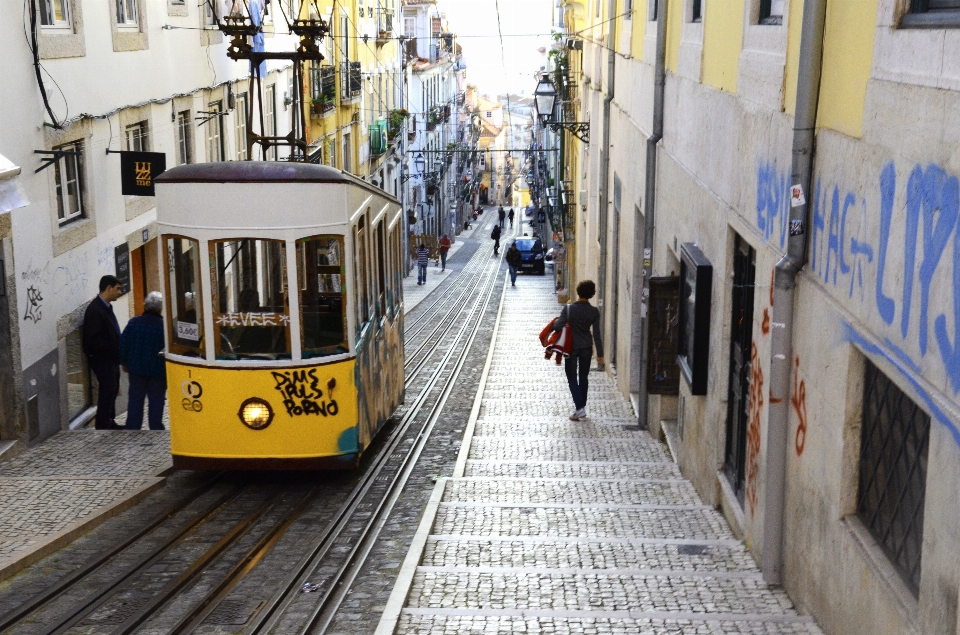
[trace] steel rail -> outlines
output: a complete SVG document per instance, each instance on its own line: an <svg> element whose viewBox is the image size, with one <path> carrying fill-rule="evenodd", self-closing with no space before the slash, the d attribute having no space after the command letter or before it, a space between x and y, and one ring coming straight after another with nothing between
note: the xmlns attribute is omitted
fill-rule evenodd
<svg viewBox="0 0 960 635"><path fill-rule="evenodd" d="M279 588L243 631L244 635L255 635L271 632L278 624L288 606L298 597L297 593L309 579L309 574L318 567L353 516L404 438L445 370L448 362L457 348L457 341L466 329L466 321L432 376L394 430L362 480L355 487L327 525L313 549L299 563L285 584ZM436 403L416 436L417 441L410 447L397 472L410 474L405 468L414 463L427 440L438 411ZM457 371L449 375L443 389L446 394L450 392L466 359L466 355L461 355L457 365ZM336 585L339 572L326 586L326 592L319 603L321 607L328 603L330 593ZM473 311L478 317L467 346L471 345L482 322L482 316ZM493 271L494 281L503 257L502 253L494 267L486 266ZM473 307L481 305L481 296L477 295ZM374 513L370 519L375 521L381 514ZM369 531L371 525L369 521L363 531ZM358 544L364 540L361 534ZM491 293L496 284L491 284ZM317 618L311 615L311 622Z"/></svg>
<svg viewBox="0 0 960 635"><path fill-rule="evenodd" d="M474 343L483 323L483 314L477 313L472 329L465 342L464 354L460 355L445 382L440 397L432 407L416 441L410 449L402 464L398 475L388 487L388 496L381 499L344 564L340 567L302 630L300 635L315 635L325 633L367 558L413 471L420 456L435 426L467 360L466 353ZM482 305L487 306L497 284L495 275ZM456 339L461 338L467 329L468 321L464 321ZM501 252L495 271L499 271L503 256ZM447 358L453 353L454 346L450 347ZM506 285L505 279L501 294L505 293ZM476 304L481 306L480 295Z"/></svg>
<svg viewBox="0 0 960 635"><path fill-rule="evenodd" d="M117 555L171 519L213 488L222 478L225 473L221 472L209 479L174 506L156 517L144 527L111 549L72 572L50 587L29 598L15 609L0 617L0 632L3 632L27 616L61 595L73 586L112 559Z"/></svg>
<svg viewBox="0 0 960 635"><path fill-rule="evenodd" d="M229 502L239 496L242 490L238 487L223 495L205 509L203 513L197 515L189 522L163 541L149 553L114 577L89 596L78 606L73 607L67 614L60 616L59 621L43 631L43 635L52 635L61 631L87 615L91 610L86 609L99 604L124 582L139 571L154 563L185 535L193 531L213 518Z"/></svg>

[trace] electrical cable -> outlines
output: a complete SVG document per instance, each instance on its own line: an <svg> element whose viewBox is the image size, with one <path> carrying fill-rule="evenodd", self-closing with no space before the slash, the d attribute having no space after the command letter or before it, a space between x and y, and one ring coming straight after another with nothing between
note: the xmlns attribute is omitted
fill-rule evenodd
<svg viewBox="0 0 960 635"><path fill-rule="evenodd" d="M32 54L37 81L46 111L50 117L52 126L56 129L62 129L62 123L57 118L53 111L49 101L41 70L48 75L60 91L69 115L69 108L65 96L59 86L52 77L40 63L38 39L37 13L36 0L25 0L24 7L25 14L29 7L30 33L27 37L26 29L26 20L24 19L25 34L28 46Z"/></svg>

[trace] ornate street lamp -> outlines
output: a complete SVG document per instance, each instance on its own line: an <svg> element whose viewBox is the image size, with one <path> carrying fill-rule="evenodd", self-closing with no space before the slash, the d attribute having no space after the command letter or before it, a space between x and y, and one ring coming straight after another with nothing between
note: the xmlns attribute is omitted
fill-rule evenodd
<svg viewBox="0 0 960 635"><path fill-rule="evenodd" d="M558 93L554 84L545 72L540 78L534 94L535 105L538 117L543 125L557 131L562 128L570 132L584 143L589 144L589 134L590 126L589 122L579 122L557 121L554 115Z"/></svg>
<svg viewBox="0 0 960 635"><path fill-rule="evenodd" d="M414 162L417 169L418 174L422 175L424 171L425 164L425 160L422 153L419 153L415 158Z"/></svg>

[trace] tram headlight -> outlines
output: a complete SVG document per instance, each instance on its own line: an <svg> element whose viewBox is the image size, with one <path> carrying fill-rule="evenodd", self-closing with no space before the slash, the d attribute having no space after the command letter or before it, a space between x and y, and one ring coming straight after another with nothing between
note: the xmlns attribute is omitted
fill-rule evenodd
<svg viewBox="0 0 960 635"><path fill-rule="evenodd" d="M238 415L243 424L254 430L260 430L269 426L273 419L274 413L270 405L266 400L257 397L253 397L244 401L241 405Z"/></svg>

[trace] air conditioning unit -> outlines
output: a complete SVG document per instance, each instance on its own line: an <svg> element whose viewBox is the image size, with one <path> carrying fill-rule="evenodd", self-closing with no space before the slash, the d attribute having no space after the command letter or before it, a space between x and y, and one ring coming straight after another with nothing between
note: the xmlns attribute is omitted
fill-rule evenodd
<svg viewBox="0 0 960 635"><path fill-rule="evenodd" d="M355 111L352 115L352 119L351 119L353 123L359 123L360 119L360 113Z"/></svg>
<svg viewBox="0 0 960 635"><path fill-rule="evenodd" d="M583 46L582 40L577 38L571 38L566 40L566 48L570 50L582 50Z"/></svg>

